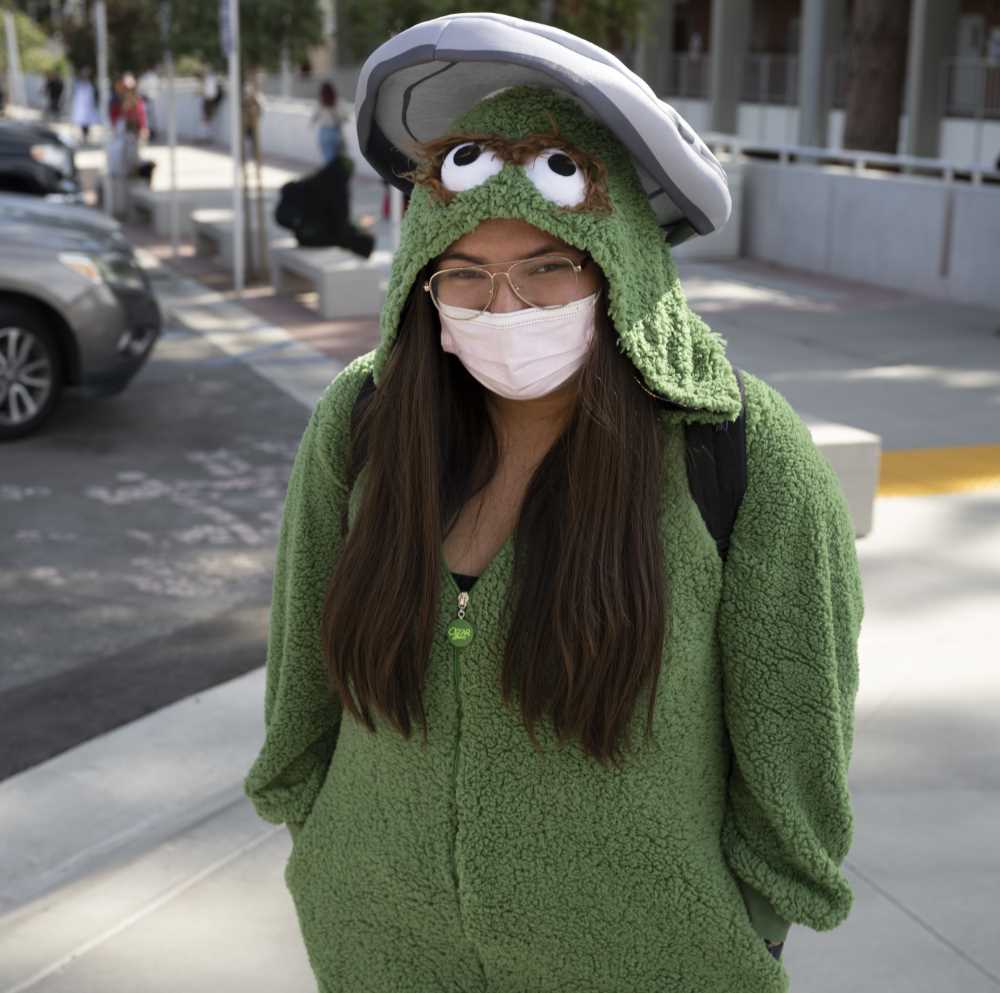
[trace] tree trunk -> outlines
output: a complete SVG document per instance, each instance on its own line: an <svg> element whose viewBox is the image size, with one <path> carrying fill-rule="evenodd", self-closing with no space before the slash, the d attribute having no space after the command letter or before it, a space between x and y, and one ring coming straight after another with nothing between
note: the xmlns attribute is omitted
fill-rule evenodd
<svg viewBox="0 0 1000 993"><path fill-rule="evenodd" d="M241 168L241 177L243 208L243 216L244 270L245 274L244 283L248 284L256 274L256 268L253 258L251 202L248 176L247 172L246 133L244 129L246 119L245 115L241 115Z"/></svg>
<svg viewBox="0 0 1000 993"><path fill-rule="evenodd" d="M256 201L259 255L258 259L259 265L258 269L261 279L266 282L269 278L268 235L264 191L262 175L262 160L259 118L255 123L252 133L252 138L257 184L257 194Z"/></svg>
<svg viewBox="0 0 1000 993"><path fill-rule="evenodd" d="M909 26L910 0L855 0L851 26L848 65L847 99L842 144L843 148L883 152L895 154L898 148L899 119L902 108Z"/></svg>

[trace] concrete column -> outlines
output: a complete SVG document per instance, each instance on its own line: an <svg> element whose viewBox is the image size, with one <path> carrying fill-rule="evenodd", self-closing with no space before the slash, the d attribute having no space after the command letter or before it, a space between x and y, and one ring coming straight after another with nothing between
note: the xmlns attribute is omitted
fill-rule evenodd
<svg viewBox="0 0 1000 993"><path fill-rule="evenodd" d="M908 50L905 110L907 117L906 137L901 150L903 154L935 157L939 155L943 101L942 62L954 52L957 25L960 12L960 0L912 0Z"/></svg>
<svg viewBox="0 0 1000 993"><path fill-rule="evenodd" d="M748 45L752 0L712 0L711 17L711 39L709 55L711 59L709 130L732 134L738 133L738 111L745 60Z"/></svg>
<svg viewBox="0 0 1000 993"><path fill-rule="evenodd" d="M797 143L801 145L825 147L828 143L828 123L832 94L831 56L838 52L846 15L846 0L803 0L799 50L798 93L799 117Z"/></svg>
<svg viewBox="0 0 1000 993"><path fill-rule="evenodd" d="M674 11L674 0L658 0L646 8L642 37L638 47L636 71L650 86L658 96L665 96L671 75L671 66L673 51Z"/></svg>

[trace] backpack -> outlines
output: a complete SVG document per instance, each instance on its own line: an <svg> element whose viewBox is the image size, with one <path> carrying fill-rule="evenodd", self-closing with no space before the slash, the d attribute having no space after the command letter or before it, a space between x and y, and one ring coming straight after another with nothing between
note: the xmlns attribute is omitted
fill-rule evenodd
<svg viewBox="0 0 1000 993"><path fill-rule="evenodd" d="M276 224L293 232L299 245L303 247L341 247L367 259L375 248L375 237L371 232L360 229L350 220L350 198L349 181L354 169L353 162L345 155L339 155L319 169L301 179L290 181L282 186L273 216Z"/></svg>
<svg viewBox="0 0 1000 993"><path fill-rule="evenodd" d="M745 415L745 390L740 370L733 365L741 396L741 411L734 421L717 424L685 424L686 462L689 489L716 544L718 553L724 562L727 558L731 532L746 489L747 473ZM355 401L351 419L352 436L362 408L375 388L373 376L369 372ZM660 397L661 407L679 410L682 406Z"/></svg>

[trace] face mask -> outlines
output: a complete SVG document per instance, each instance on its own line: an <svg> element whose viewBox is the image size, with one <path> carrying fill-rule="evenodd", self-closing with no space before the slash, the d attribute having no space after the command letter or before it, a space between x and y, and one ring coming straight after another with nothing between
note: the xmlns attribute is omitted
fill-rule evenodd
<svg viewBox="0 0 1000 993"><path fill-rule="evenodd" d="M583 299L552 309L533 307L506 313L484 312L476 318L476 311L450 307L453 317L440 312L442 350L457 355L472 376L493 392L511 399L530 399L546 395L559 387L582 366L595 330L595 305L600 294L600 290Z"/></svg>

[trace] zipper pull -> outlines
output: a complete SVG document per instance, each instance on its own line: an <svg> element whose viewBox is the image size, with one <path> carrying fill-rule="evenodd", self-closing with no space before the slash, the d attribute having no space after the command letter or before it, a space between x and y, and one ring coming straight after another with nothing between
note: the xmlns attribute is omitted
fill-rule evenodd
<svg viewBox="0 0 1000 993"><path fill-rule="evenodd" d="M455 648L464 648L474 640L474 629L470 622L464 619L465 611L470 597L467 591L460 591L458 598L458 617L448 624L447 635L450 642Z"/></svg>

